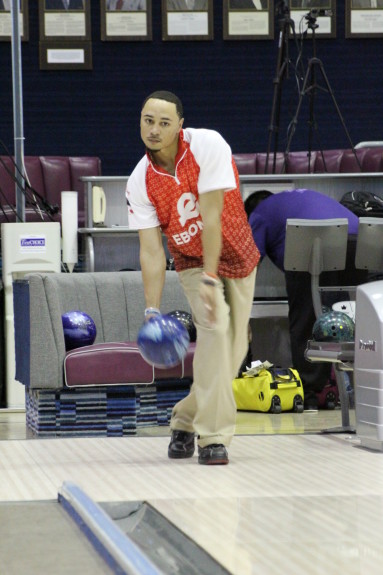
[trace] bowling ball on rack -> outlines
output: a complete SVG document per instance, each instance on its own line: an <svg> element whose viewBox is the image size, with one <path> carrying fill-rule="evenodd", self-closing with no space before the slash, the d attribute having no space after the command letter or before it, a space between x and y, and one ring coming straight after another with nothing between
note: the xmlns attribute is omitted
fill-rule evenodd
<svg viewBox="0 0 383 575"><path fill-rule="evenodd" d="M177 319L185 326L189 334L190 342L196 342L196 328L192 318L192 316L189 312L181 310L175 310L168 313L168 315Z"/></svg>
<svg viewBox="0 0 383 575"><path fill-rule="evenodd" d="M314 340L328 342L332 341L336 342L343 341L353 341L355 332L355 323L346 313L335 311L331 311L321 315L314 323L312 334Z"/></svg>
<svg viewBox="0 0 383 575"><path fill-rule="evenodd" d="M73 310L62 314L62 321L66 351L93 344L96 338L97 332L95 322L87 313L79 310Z"/></svg>
<svg viewBox="0 0 383 575"><path fill-rule="evenodd" d="M185 326L177 319L168 315L156 315L147 320L142 326L139 331L137 339L137 345L142 356L146 362L158 368L164 369L173 367L181 363L187 352L190 340L188 332Z"/></svg>

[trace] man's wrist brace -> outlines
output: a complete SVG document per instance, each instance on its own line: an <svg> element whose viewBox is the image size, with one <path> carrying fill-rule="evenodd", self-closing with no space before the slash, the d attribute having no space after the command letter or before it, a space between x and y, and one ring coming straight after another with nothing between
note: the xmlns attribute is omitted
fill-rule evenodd
<svg viewBox="0 0 383 575"><path fill-rule="evenodd" d="M154 307L149 307L145 309L144 316L146 317L150 315L160 315L161 313L159 309Z"/></svg>

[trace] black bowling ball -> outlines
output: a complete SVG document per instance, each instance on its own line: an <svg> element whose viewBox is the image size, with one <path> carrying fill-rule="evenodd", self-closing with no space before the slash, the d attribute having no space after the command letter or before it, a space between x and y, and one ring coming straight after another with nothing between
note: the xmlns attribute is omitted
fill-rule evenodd
<svg viewBox="0 0 383 575"><path fill-rule="evenodd" d="M196 328L192 319L192 315L188 312L181 310L172 310L168 315L169 315L179 320L186 328L189 334L190 342L196 342Z"/></svg>

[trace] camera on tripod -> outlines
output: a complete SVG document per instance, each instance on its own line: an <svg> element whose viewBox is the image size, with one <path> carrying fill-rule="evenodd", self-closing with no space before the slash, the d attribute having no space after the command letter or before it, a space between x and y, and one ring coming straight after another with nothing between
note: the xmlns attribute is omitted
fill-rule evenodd
<svg viewBox="0 0 383 575"><path fill-rule="evenodd" d="M307 17L315 18L319 17L332 16L333 14L332 10L330 9L317 8L313 8L308 14Z"/></svg>
<svg viewBox="0 0 383 575"><path fill-rule="evenodd" d="M313 8L305 15L305 19L308 23L308 28L312 30L315 30L320 26L316 23L317 17L324 16L332 16L332 9Z"/></svg>

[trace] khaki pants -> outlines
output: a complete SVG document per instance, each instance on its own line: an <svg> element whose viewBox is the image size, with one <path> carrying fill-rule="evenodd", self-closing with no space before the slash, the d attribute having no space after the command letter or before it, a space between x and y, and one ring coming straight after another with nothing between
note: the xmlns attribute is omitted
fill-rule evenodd
<svg viewBox="0 0 383 575"><path fill-rule="evenodd" d="M236 408L232 387L232 381L236 376L248 349L248 324L253 300L256 269L246 278L236 279L223 278L217 289L217 322L213 328L208 326L206 319L206 312L199 294L200 281L202 270L196 268L179 272L180 281L190 305L197 330L197 341L193 364L194 381L189 395L174 406L170 425L171 429L195 432L198 436L198 444L202 447L213 443L229 445L235 430Z"/></svg>

